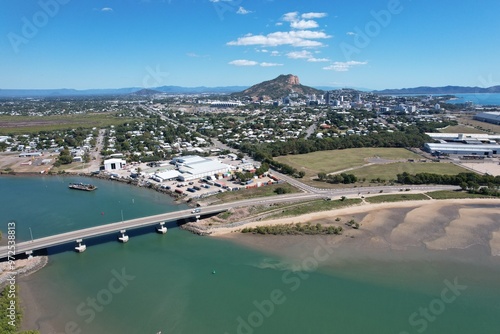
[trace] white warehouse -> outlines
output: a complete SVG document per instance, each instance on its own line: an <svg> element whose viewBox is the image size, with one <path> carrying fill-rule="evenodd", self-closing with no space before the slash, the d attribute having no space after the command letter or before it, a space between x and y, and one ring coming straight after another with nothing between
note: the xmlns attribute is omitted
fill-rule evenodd
<svg viewBox="0 0 500 334"><path fill-rule="evenodd" d="M183 181L188 181L218 174L223 174L227 173L231 170L231 166L222 163L218 161L203 158L199 159L188 159L192 162L188 162L183 165L179 166L179 172L182 174L178 176L178 180Z"/></svg>
<svg viewBox="0 0 500 334"><path fill-rule="evenodd" d="M433 154L437 153L444 154L467 155L473 155L490 156L500 154L500 145L496 144L473 144L451 143L426 143L424 147L426 151Z"/></svg>
<svg viewBox="0 0 500 334"><path fill-rule="evenodd" d="M120 170L126 165L126 161L122 159L113 158L115 159L110 159L104 160L104 169L107 171L111 171Z"/></svg>

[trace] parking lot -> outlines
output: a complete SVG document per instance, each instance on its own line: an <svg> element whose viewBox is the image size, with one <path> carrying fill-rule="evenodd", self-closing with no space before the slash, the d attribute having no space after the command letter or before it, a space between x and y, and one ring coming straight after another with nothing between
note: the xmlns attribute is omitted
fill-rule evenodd
<svg viewBox="0 0 500 334"><path fill-rule="evenodd" d="M276 181L267 176L259 178L255 178L246 184L241 184L239 181L233 180L228 177L217 177L219 178L213 177L200 179L187 182L171 181L165 181L160 183L153 180L149 180L150 182L159 186L164 189L172 191L175 193L184 195L190 198L197 199L203 198L214 195L218 193L230 191L243 191L249 188L261 187L266 185L276 183Z"/></svg>

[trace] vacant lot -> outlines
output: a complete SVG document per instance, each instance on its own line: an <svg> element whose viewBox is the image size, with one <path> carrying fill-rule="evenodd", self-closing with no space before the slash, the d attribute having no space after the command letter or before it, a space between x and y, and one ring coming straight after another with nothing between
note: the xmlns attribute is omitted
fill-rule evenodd
<svg viewBox="0 0 500 334"><path fill-rule="evenodd" d="M274 159L280 162L285 163L297 169L297 170L306 172L304 180L316 177L319 172L332 173L356 167L360 167L366 164L375 162L382 163L392 162L413 159L417 160L423 157L405 149L399 148L354 148L356 149L335 150L315 152L301 155L295 155L281 156Z"/></svg>
<svg viewBox="0 0 500 334"><path fill-rule="evenodd" d="M439 132L444 133L453 133L472 134L484 134L488 132L486 131L480 130L472 126L468 125L458 125L454 126L449 126L445 128L439 130Z"/></svg>
<svg viewBox="0 0 500 334"><path fill-rule="evenodd" d="M486 122L482 122L475 120L474 120L470 117L463 117L458 119L458 121L462 124L468 125L472 126L478 130L489 131L494 133L495 134L500 134L500 125L491 124Z"/></svg>
<svg viewBox="0 0 500 334"><path fill-rule="evenodd" d="M236 191L229 191L217 194L215 197L224 203L229 202L248 199L252 198L272 196L277 195L276 190L279 188L283 189L287 193L294 193L298 192L298 189L288 184L284 183L285 184L280 184L268 185L257 188L243 189Z"/></svg>
<svg viewBox="0 0 500 334"><path fill-rule="evenodd" d="M24 116L0 116L0 134L2 135L15 134L13 135L32 133L37 133L41 131L47 131L62 130L76 128L91 128L95 127L100 128L104 128L109 126L122 124L132 120L131 118L121 118L116 116L116 113L97 113L95 114L61 115L53 116L34 117Z"/></svg>
<svg viewBox="0 0 500 334"><path fill-rule="evenodd" d="M380 165L381 164L367 166L354 170L350 172L358 177L358 179L364 179L368 180L380 178L387 181L396 179L397 175L404 172L411 174L422 173L430 173L446 175L455 175L459 173L470 172L469 170L462 168L451 163L437 162L395 162L397 163L392 163Z"/></svg>

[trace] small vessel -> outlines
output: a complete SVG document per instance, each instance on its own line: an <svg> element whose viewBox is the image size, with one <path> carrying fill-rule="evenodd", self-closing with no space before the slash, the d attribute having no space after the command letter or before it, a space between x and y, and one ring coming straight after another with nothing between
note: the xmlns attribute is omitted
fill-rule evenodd
<svg viewBox="0 0 500 334"><path fill-rule="evenodd" d="M70 183L69 186L70 189L82 190L87 191L92 191L98 188L96 186L91 184L77 183Z"/></svg>

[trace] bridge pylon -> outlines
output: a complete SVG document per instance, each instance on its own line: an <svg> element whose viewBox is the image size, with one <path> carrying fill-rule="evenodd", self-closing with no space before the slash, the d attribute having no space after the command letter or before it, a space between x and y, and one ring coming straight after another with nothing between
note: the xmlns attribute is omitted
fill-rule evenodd
<svg viewBox="0 0 500 334"><path fill-rule="evenodd" d="M125 243L129 241L129 236L125 234L126 232L126 230L120 230L120 234L118 238L118 239L120 242Z"/></svg>
<svg viewBox="0 0 500 334"><path fill-rule="evenodd" d="M165 222L160 222L158 227L156 229L157 233L163 234L167 233L167 227L164 226Z"/></svg>
<svg viewBox="0 0 500 334"><path fill-rule="evenodd" d="M78 244L75 248L75 252L76 251L80 253L84 252L86 249L86 245L82 243L83 241L83 239L77 239L76 242Z"/></svg>

